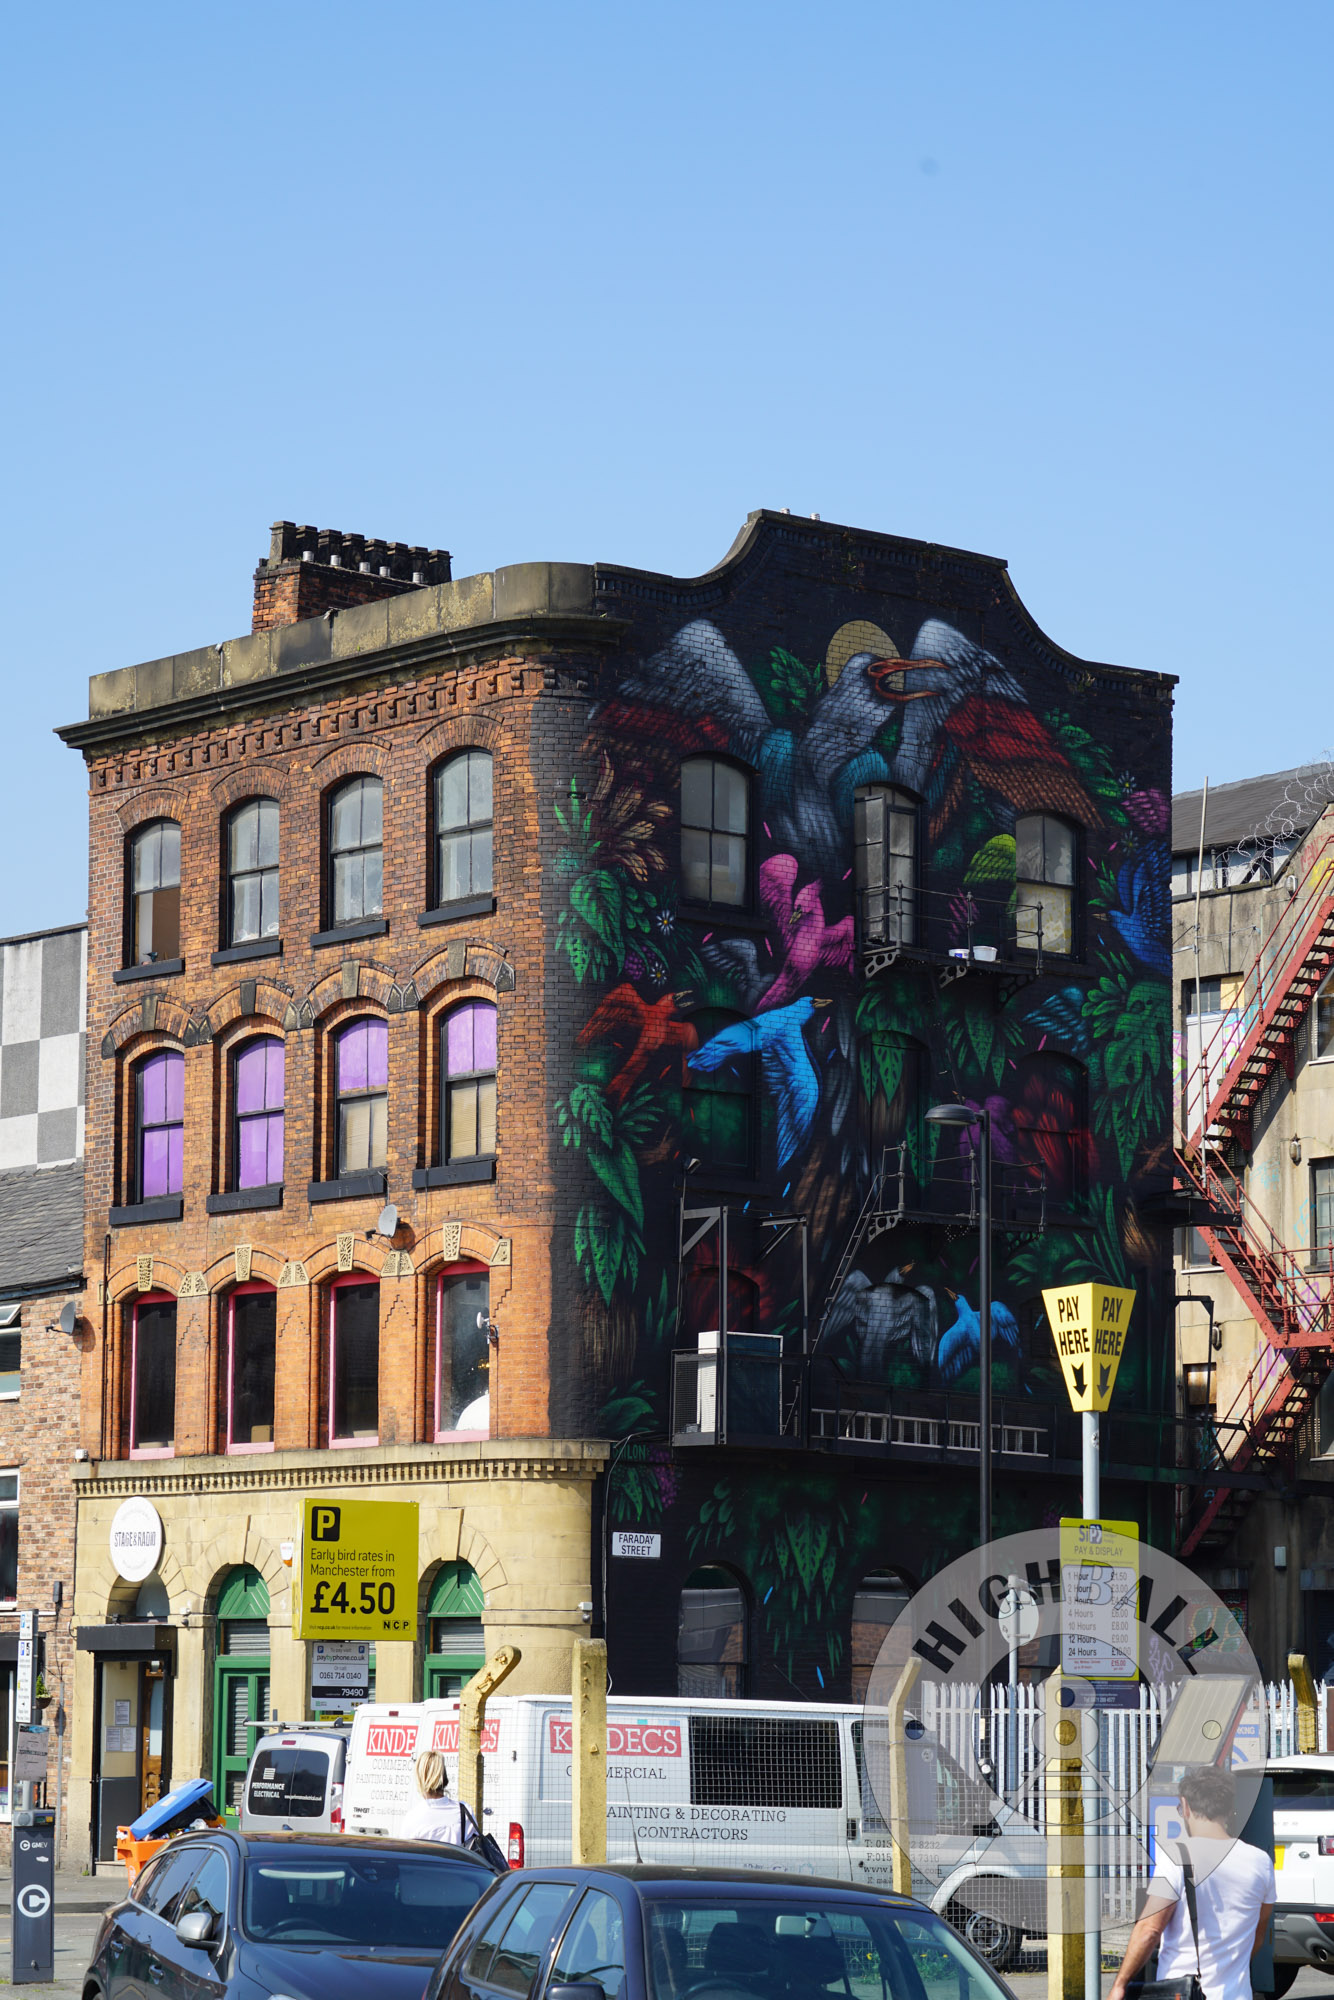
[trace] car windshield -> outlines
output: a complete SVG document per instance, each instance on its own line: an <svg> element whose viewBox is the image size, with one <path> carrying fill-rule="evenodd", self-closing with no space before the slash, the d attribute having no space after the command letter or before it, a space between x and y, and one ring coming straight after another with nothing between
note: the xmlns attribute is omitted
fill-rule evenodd
<svg viewBox="0 0 1334 2000"><path fill-rule="evenodd" d="M826 1899L814 1892L804 1897L654 1897L646 1903L652 2000L684 2000L697 1993L706 2000L1005 2000L1005 1991L944 1922L925 1910Z"/></svg>
<svg viewBox="0 0 1334 2000"><path fill-rule="evenodd" d="M242 1927L251 1940L295 1945L410 1947L437 1954L445 1948L493 1877L487 1868L458 1859L415 1852L286 1846L268 1853L253 1851L246 1864Z"/></svg>

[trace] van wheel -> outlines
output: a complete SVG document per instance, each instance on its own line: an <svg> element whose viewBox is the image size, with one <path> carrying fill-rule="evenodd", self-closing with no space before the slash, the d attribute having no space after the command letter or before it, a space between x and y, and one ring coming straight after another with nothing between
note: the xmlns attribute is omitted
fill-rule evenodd
<svg viewBox="0 0 1334 2000"><path fill-rule="evenodd" d="M1302 1968L1300 1962L1275 1962L1273 1968L1273 1979L1270 1991L1273 2000L1282 2000L1282 1996L1286 1995Z"/></svg>
<svg viewBox="0 0 1334 2000"><path fill-rule="evenodd" d="M1016 1963L1022 1949L1023 1933L993 1914L956 1905L951 1914L951 1921L971 1947L995 1970L1006 1971Z"/></svg>

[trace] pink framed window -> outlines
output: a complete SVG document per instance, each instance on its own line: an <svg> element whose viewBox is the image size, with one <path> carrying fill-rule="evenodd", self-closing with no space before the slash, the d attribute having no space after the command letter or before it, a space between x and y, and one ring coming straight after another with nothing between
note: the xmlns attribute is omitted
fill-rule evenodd
<svg viewBox="0 0 1334 2000"><path fill-rule="evenodd" d="M496 1149L496 1006L480 1002L458 1005L445 1016L442 1029L444 1080L442 1107L441 1157L446 1161L494 1156Z"/></svg>
<svg viewBox="0 0 1334 2000"><path fill-rule="evenodd" d="M183 1192L183 1100L184 1066L182 1054L165 1051L146 1058L136 1069L136 1155L139 1198L140 1202Z"/></svg>
<svg viewBox="0 0 1334 2000"><path fill-rule="evenodd" d="M379 1284L355 1275L335 1280L330 1292L328 1372L328 1434L330 1445L345 1447L378 1444Z"/></svg>
<svg viewBox="0 0 1334 2000"><path fill-rule="evenodd" d="M234 1058L234 1093L235 1123L234 1138L235 1186L240 1189L279 1185L283 1180L285 1044L275 1037L249 1042Z"/></svg>
<svg viewBox="0 0 1334 2000"><path fill-rule="evenodd" d="M177 1311L175 1298L165 1293L149 1293L135 1301L130 1311L128 1404L130 1457L137 1459L174 1456L174 1437Z"/></svg>
<svg viewBox="0 0 1334 2000"><path fill-rule="evenodd" d="M229 1454L273 1451L276 1359L276 1292L269 1285L253 1282L238 1286L228 1296L225 1393L226 1449Z"/></svg>
<svg viewBox="0 0 1334 2000"><path fill-rule="evenodd" d="M489 1388L489 1273L483 1264L470 1262L448 1267L436 1280L435 1439L486 1438L490 1433Z"/></svg>
<svg viewBox="0 0 1334 2000"><path fill-rule="evenodd" d="M338 1124L338 1173L343 1175L383 1168L387 1157L387 1025L383 1020L369 1019L352 1022L338 1035L335 1047Z"/></svg>

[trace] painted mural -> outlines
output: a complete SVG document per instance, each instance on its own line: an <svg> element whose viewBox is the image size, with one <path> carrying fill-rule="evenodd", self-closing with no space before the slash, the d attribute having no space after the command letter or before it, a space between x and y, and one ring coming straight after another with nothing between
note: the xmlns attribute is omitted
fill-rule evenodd
<svg viewBox="0 0 1334 2000"><path fill-rule="evenodd" d="M1039 1405L1059 1393L1038 1295L1045 1284L1096 1276L1127 1284L1155 1255L1137 1219L1134 1193L1164 1182L1169 1138L1169 883L1165 724L1148 770L1123 767L1071 677L1010 667L939 616L922 616L900 652L881 625L846 619L814 642L750 644L724 620L691 619L624 671L592 712L582 752L555 804L560 948L586 1001L576 1071L554 1114L582 1192L567 1248L594 1429L626 1441L609 1501L614 1525L677 1524L692 1557L739 1549L782 1672L793 1674L795 1633L823 1624L829 1632L818 1688L842 1667L832 1599L884 1538L884 1523L837 1472L808 1464L758 1483L729 1472L702 1494L694 1467L668 1444L671 1352L717 1321L717 1247L708 1240L678 1269L676 1214L683 1184L728 1200L735 1213L729 1323L786 1336L786 1352L800 1353L801 1315L790 1254L764 1258L756 1218L781 1207L810 1217L812 1396L878 1398L976 1393L979 1343L973 1130L925 1122L930 1102L963 1100L991 1112L999 1217L993 1330L996 1392ZM877 792L912 820L911 914L900 889L875 971L862 964L868 904L858 907L857 801ZM941 1546L967 1533L968 1495L934 1493L894 1505L930 1508ZM1010 950L1029 893L1057 946L1042 963ZM1031 859L1033 824L1074 828L1066 853ZM1120 1395L1144 1398L1147 1342L1123 1372ZM877 1174L883 1224L858 1221ZM1023 976L1004 982L986 967L1007 957Z"/></svg>

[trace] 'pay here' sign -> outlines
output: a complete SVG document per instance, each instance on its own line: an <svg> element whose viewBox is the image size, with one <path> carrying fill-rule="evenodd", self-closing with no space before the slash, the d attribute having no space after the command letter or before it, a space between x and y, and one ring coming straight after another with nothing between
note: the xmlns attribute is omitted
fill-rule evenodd
<svg viewBox="0 0 1334 2000"><path fill-rule="evenodd" d="M1071 1403L1074 1411L1105 1411L1109 1405L1125 1343L1126 1334L1135 1299L1134 1291L1096 1283L1044 1289L1042 1296Z"/></svg>

